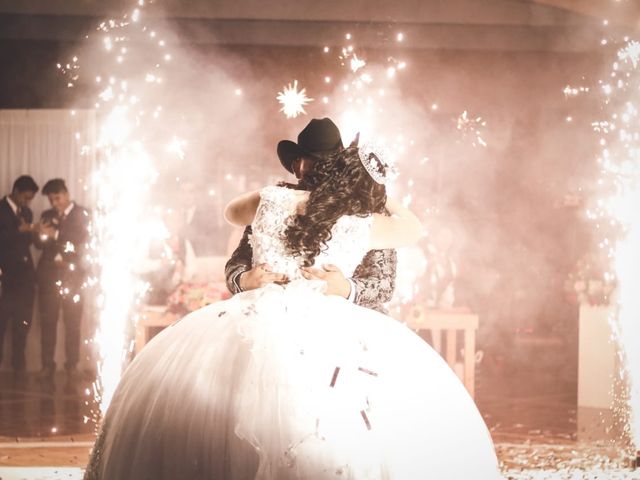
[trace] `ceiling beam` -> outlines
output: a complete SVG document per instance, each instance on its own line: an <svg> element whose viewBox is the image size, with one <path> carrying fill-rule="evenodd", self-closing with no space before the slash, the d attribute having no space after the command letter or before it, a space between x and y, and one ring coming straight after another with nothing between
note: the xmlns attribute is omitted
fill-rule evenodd
<svg viewBox="0 0 640 480"><path fill-rule="evenodd" d="M640 4L636 1L591 0L531 0L535 3L554 7L581 14L590 16L601 21L608 20L613 23L629 26L636 28L640 27Z"/></svg>
<svg viewBox="0 0 640 480"><path fill-rule="evenodd" d="M584 22L583 16L550 6L523 1L501 0L324 0L165 0L155 3L145 0L149 5L144 8L148 14L168 17L243 20L336 21L441 24L525 25L548 26L570 25ZM133 10L137 3L132 0L0 0L0 13L19 14L107 17Z"/></svg>
<svg viewBox="0 0 640 480"><path fill-rule="evenodd" d="M393 48L459 50L562 52L589 52L600 48L601 31L590 26L542 26L536 27L515 25L405 24L308 21L220 20L179 18L171 20L161 28L170 28L176 42L225 45L318 46L343 46L346 32L352 33L356 46L367 48ZM79 42L88 34L93 36L98 20L94 17L30 15L0 15L0 39ZM405 38L401 45L397 43L396 36L399 31L403 32Z"/></svg>

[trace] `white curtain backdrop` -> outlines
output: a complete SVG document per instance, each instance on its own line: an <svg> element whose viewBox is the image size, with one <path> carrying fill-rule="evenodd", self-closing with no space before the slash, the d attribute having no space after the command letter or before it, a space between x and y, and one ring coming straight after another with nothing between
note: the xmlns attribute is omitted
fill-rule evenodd
<svg viewBox="0 0 640 480"><path fill-rule="evenodd" d="M94 110L0 110L0 188L3 195L9 192L15 178L23 174L30 174L41 187L48 179L60 177L65 179L73 198L84 205L91 207L92 195L89 185L90 175L96 168L95 144L96 140L96 116ZM38 196L32 206L37 217L42 209L48 208L44 197ZM89 146L88 151L83 152L83 145Z"/></svg>
<svg viewBox="0 0 640 480"><path fill-rule="evenodd" d="M92 110L0 110L0 197L9 193L14 180L19 176L25 174L31 175L41 188L47 180L54 178L64 178L73 199L84 206L93 208L94 193L91 187L91 173L96 170L97 160L95 151L96 139L96 113ZM27 366L30 371L40 369L40 348L39 344L40 332L38 317L36 313L27 344ZM36 222L44 208L49 208L47 199L39 193L31 204ZM60 367L64 362L64 329L59 322L56 361ZM7 370L10 357L10 331L5 336L5 351L1 368ZM83 321L83 340L89 330L91 321L91 305L85 305L85 313ZM87 352L85 348L81 352L81 366L88 366ZM34 259L37 260L38 252L34 250Z"/></svg>

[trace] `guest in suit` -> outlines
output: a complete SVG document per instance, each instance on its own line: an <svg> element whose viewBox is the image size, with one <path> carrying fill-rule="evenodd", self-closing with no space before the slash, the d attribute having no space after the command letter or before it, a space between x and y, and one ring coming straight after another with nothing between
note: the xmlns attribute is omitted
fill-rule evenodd
<svg viewBox="0 0 640 480"><path fill-rule="evenodd" d="M33 225L33 213L28 206L39 189L32 177L24 175L15 180L11 193L0 200L0 264L2 288L0 295L0 361L2 357L2 350L4 343L4 333L10 325L12 333L12 365L16 379L24 379L26 369L25 350L27 336L32 320L35 285L34 263L30 251L30 246L36 234L48 231L47 227L40 225Z"/></svg>
<svg viewBox="0 0 640 480"><path fill-rule="evenodd" d="M41 224L53 227L53 235L41 235L36 242L36 246L42 249L42 254L38 263L37 272L39 295L39 309L41 324L41 355L42 369L38 378L51 381L56 371L54 356L56 346L57 323L61 310L65 328L65 368L70 380L78 379L77 364L79 359L80 335L83 304L83 294L82 289L87 273L83 259L83 253L89 234L88 230L90 219L88 210L72 201L70 195L63 179L52 179L45 184L41 193L47 196L52 208L42 213Z"/></svg>

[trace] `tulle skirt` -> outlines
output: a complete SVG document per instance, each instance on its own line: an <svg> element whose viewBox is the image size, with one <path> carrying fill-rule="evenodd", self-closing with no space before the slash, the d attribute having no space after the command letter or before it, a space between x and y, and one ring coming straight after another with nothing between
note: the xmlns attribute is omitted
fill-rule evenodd
<svg viewBox="0 0 640 480"><path fill-rule="evenodd" d="M126 371L106 415L102 431L94 450L87 478L109 480L223 479L227 480L348 479L443 479L486 480L500 478L491 437L472 399L446 363L425 342L399 322L374 311L358 307L341 298L323 295L301 280L286 287L271 285L195 311L159 334L140 353Z"/></svg>

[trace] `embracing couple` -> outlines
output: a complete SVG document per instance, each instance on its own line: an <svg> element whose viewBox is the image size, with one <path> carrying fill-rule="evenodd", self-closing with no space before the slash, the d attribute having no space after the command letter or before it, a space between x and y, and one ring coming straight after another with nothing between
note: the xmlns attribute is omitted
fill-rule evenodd
<svg viewBox="0 0 640 480"><path fill-rule="evenodd" d="M297 185L269 186L233 200L224 211L230 223L246 227L244 240L227 265L227 279L235 297L193 312L154 338L127 368L106 414L85 476L86 480L253 479L480 479L500 478L490 435L471 397L442 358L407 327L379 311L392 294L395 271L395 249L418 241L422 225L411 211L386 196L385 184L393 171L382 151L354 143L344 149L337 127L329 119L313 120L294 142L279 142L278 153L283 165L300 179Z"/></svg>

